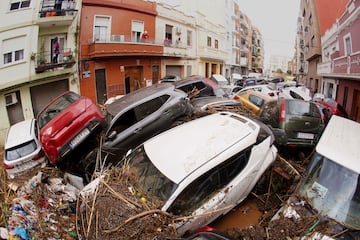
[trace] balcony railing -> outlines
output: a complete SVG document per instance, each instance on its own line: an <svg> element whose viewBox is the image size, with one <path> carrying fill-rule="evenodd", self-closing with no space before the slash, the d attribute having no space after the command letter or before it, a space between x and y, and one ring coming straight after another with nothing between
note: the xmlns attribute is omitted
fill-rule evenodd
<svg viewBox="0 0 360 240"><path fill-rule="evenodd" d="M39 13L41 18L45 17L64 16L69 16L74 15L77 10L75 9L76 3L75 1L71 0L43 0L41 4L41 7Z"/></svg>
<svg viewBox="0 0 360 240"><path fill-rule="evenodd" d="M61 50L59 55L58 56L57 62L53 61L53 57L50 52L41 52L33 55L34 60L36 61L35 72L37 73L41 73L45 71L58 69L59 68L67 68L71 67L75 64L76 60L73 55L73 53L70 48L62 50Z"/></svg>

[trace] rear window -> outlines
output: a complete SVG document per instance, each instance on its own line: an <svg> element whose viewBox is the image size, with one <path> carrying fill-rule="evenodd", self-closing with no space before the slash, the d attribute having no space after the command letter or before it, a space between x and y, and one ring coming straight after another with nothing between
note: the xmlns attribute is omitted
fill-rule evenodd
<svg viewBox="0 0 360 240"><path fill-rule="evenodd" d="M21 158L30 154L36 150L37 148L36 142L33 140L28 142L10 149L5 150L5 152L6 160L9 161L15 160Z"/></svg>
<svg viewBox="0 0 360 240"><path fill-rule="evenodd" d="M311 103L312 102L300 101L287 101L286 108L286 112L291 115L307 116L316 117L320 117L320 114L318 109L315 104Z"/></svg>
<svg viewBox="0 0 360 240"><path fill-rule="evenodd" d="M45 109L38 117L38 125L40 129L44 126L54 118L62 111L78 99L81 97L77 94L71 92L64 95L59 98Z"/></svg>

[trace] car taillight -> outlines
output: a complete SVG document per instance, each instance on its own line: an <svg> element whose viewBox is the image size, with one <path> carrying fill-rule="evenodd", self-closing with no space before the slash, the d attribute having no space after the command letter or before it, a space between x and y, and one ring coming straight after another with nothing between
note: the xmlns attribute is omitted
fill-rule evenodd
<svg viewBox="0 0 360 240"><path fill-rule="evenodd" d="M44 151L43 150L39 150L41 151L31 159L35 161L38 160L43 157L45 156Z"/></svg>
<svg viewBox="0 0 360 240"><path fill-rule="evenodd" d="M239 100L240 98L236 95L234 95L233 99L235 100Z"/></svg>
<svg viewBox="0 0 360 240"><path fill-rule="evenodd" d="M273 94L275 93L271 92L267 94L272 97L275 95Z"/></svg>
<svg viewBox="0 0 360 240"><path fill-rule="evenodd" d="M12 165L8 165L4 163L4 168L7 169L12 169L15 167Z"/></svg>
<svg viewBox="0 0 360 240"><path fill-rule="evenodd" d="M284 99L281 104L280 111L280 122L285 122L286 120L286 103Z"/></svg>

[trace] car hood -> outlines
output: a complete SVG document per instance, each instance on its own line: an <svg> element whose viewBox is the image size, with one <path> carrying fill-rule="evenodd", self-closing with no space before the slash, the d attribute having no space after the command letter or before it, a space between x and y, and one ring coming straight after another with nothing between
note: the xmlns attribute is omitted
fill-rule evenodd
<svg viewBox="0 0 360 240"><path fill-rule="evenodd" d="M67 127L72 122L86 111L87 107L91 105L92 104L90 100L85 98L81 98L65 109L61 112L53 119L41 129L41 136L53 137L54 136L62 129Z"/></svg>

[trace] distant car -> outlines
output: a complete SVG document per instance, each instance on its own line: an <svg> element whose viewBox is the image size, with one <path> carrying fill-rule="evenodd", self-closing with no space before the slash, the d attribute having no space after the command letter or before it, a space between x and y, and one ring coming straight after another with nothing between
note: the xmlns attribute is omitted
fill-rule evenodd
<svg viewBox="0 0 360 240"><path fill-rule="evenodd" d="M257 84L257 79L255 78L245 78L247 79L243 79L242 84L243 87L257 85L258 83Z"/></svg>
<svg viewBox="0 0 360 240"><path fill-rule="evenodd" d="M161 78L159 82L173 82L183 79L179 76L175 75L168 75L164 76L163 78Z"/></svg>
<svg viewBox="0 0 360 240"><path fill-rule="evenodd" d="M104 125L104 116L99 107L92 102L90 98L78 94L70 91L67 91L50 101L37 115L37 120L39 131L39 139L43 147L45 153L50 163L54 165L62 163L65 165L69 164L67 160L76 161L77 159L71 159L71 156L80 156L76 154L91 150L91 146L97 145L96 140L97 134L100 133Z"/></svg>
<svg viewBox="0 0 360 240"><path fill-rule="evenodd" d="M229 81L223 76L219 74L213 74L211 77L212 80L215 80L220 87L224 86L229 85Z"/></svg>
<svg viewBox="0 0 360 240"><path fill-rule="evenodd" d="M163 202L161 209L178 216L194 216L194 218L187 218L177 223L177 232L181 235L186 232L190 233L201 227L205 226L220 216L228 212L246 198L264 172L276 158L277 150L273 143L273 134L267 126L259 122L234 113L226 112L219 112L187 122L166 131L149 139L129 153L124 160L128 167L131 176L136 176L137 180L132 187L151 200Z"/></svg>
<svg viewBox="0 0 360 240"><path fill-rule="evenodd" d="M263 93L252 89L248 89L250 90L245 91L235 94L233 98L241 103L241 105L245 107L251 111L256 114L260 111L261 107L268 102L274 100L274 98L269 96L269 95Z"/></svg>
<svg viewBox="0 0 360 240"><path fill-rule="evenodd" d="M330 120L315 148L314 153L305 173L302 178L296 190L285 203L273 219L277 219L280 214L288 218L294 218L294 221L302 219L321 219L321 227L317 227L310 231L304 233L306 239L360 239L360 169L359 161L360 151L359 145L360 139L360 123L335 115Z"/></svg>
<svg viewBox="0 0 360 240"><path fill-rule="evenodd" d="M228 97L233 97L233 95L242 89L242 87L237 85L225 85L221 86L221 87L224 91Z"/></svg>
<svg viewBox="0 0 360 240"><path fill-rule="evenodd" d="M191 105L192 103L194 113L198 112L202 112L211 109L209 108L222 107L230 107L230 106L234 107L241 106L241 104L240 102L230 98L224 98L226 97L221 98L215 97L205 97L201 98L195 98L191 100Z"/></svg>
<svg viewBox="0 0 360 240"><path fill-rule="evenodd" d="M317 103L326 108L329 114L329 118L333 115L342 116L340 117L348 118L348 115L346 111L341 104L337 103L334 99L330 98L325 98L322 100L316 100L316 104Z"/></svg>
<svg viewBox="0 0 360 240"><path fill-rule="evenodd" d="M223 89L214 81L204 77L197 75L193 75L173 83L176 88L181 90L188 94L191 94L188 96L192 98L195 97L200 97L213 96L222 97L226 96L226 95Z"/></svg>
<svg viewBox="0 0 360 240"><path fill-rule="evenodd" d="M243 88L241 88L238 92L237 90L236 94L239 94L250 89L255 90L268 95L271 97L277 98L278 96L278 91L276 91L269 86L270 85L264 84L260 84L258 85L247 86Z"/></svg>
<svg viewBox="0 0 360 240"><path fill-rule="evenodd" d="M319 109L314 102L295 99L289 99L281 98L281 99L268 102L263 105L258 115L258 119L264 123L270 126L274 133L277 145L283 146L300 147L314 147L319 139L325 126Z"/></svg>
<svg viewBox="0 0 360 240"><path fill-rule="evenodd" d="M143 88L139 89L115 100L106 106L105 114L107 125L104 134L104 140L101 147L104 157L107 152L107 161L115 164L121 161L124 155L131 149L142 143L149 138L167 129L173 124L175 120L181 116L192 115L192 107L186 93L175 88L173 84L169 83L159 83ZM93 162L94 160L88 159L87 162ZM98 152L98 149L93 150Z"/></svg>
<svg viewBox="0 0 360 240"><path fill-rule="evenodd" d="M30 119L19 122L11 126L8 131L4 146L4 166L8 175L12 178L18 175L24 174L25 172L34 168L44 163L47 161L40 142L38 139L38 132L35 119Z"/></svg>
<svg viewBox="0 0 360 240"><path fill-rule="evenodd" d="M310 93L306 87L302 86L300 87L286 87L282 89L279 90L279 92L278 96L283 98L294 99L298 99L308 101L312 100L312 96L311 98Z"/></svg>

